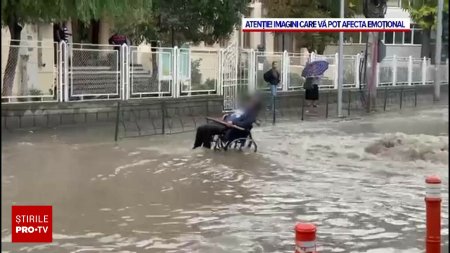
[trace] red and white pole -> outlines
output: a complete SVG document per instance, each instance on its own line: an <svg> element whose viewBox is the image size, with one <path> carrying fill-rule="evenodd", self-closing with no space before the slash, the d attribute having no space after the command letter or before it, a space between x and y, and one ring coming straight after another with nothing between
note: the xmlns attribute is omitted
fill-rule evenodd
<svg viewBox="0 0 450 253"><path fill-rule="evenodd" d="M295 245L296 243L295 249L295 253L317 253L316 248L316 227L314 224L304 223L300 223L296 225L295 230Z"/></svg>
<svg viewBox="0 0 450 253"><path fill-rule="evenodd" d="M426 205L426 253L441 253L441 179L437 176L428 176L426 179L426 195L425 199Z"/></svg>

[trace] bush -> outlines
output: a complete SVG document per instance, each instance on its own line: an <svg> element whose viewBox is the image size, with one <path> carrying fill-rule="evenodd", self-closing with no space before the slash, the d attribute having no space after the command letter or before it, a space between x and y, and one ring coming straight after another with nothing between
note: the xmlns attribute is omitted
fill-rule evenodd
<svg viewBox="0 0 450 253"><path fill-rule="evenodd" d="M29 91L29 95L34 96L38 96L43 95L42 91L37 89L30 89ZM30 99L33 101L39 101L42 99L40 98L35 98L37 97Z"/></svg>
<svg viewBox="0 0 450 253"><path fill-rule="evenodd" d="M205 88L203 89L213 89L215 88L216 80L217 79L209 79L209 78L201 85Z"/></svg>
<svg viewBox="0 0 450 253"><path fill-rule="evenodd" d="M42 91L38 89L31 89L24 95L33 96L39 96L43 95ZM17 100L21 102L32 101L41 101L41 98L37 97L31 98L25 97L23 98L18 98Z"/></svg>

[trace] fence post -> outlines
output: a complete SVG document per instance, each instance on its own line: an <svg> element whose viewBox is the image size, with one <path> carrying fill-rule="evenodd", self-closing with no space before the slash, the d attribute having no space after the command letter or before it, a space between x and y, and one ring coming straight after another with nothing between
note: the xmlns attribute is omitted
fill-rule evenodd
<svg viewBox="0 0 450 253"><path fill-rule="evenodd" d="M217 90L218 95L223 95L223 49L221 49L218 51L219 61L219 80ZM178 51L179 53L179 50Z"/></svg>
<svg viewBox="0 0 450 253"><path fill-rule="evenodd" d="M447 57L446 62L446 77L447 79L446 80L448 85L449 83L449 60Z"/></svg>
<svg viewBox="0 0 450 253"><path fill-rule="evenodd" d="M69 58L69 53L73 58L72 46L70 46L66 43L64 42L63 46L64 50L63 49L64 55L63 53L64 61L64 101L69 101L69 73L68 75L69 69L69 62L68 64ZM72 67L73 67L72 63L71 66Z"/></svg>
<svg viewBox="0 0 450 253"><path fill-rule="evenodd" d="M316 232L317 230L315 225L313 224L304 223L300 223L295 226L295 253L317 253L316 248Z"/></svg>
<svg viewBox="0 0 450 253"><path fill-rule="evenodd" d="M165 133L165 108L166 110L165 106L165 102L163 100L161 103L161 108L162 114L161 112L162 120L162 135L166 134Z"/></svg>
<svg viewBox="0 0 450 253"><path fill-rule="evenodd" d="M400 109L402 109L403 95L403 91L404 87L402 86L400 90L400 105L399 103Z"/></svg>
<svg viewBox="0 0 450 253"><path fill-rule="evenodd" d="M63 43L65 44L64 40L63 42L62 40L58 45L58 81L57 86L58 98L58 102L63 102L64 100L63 83L65 82L63 81L64 75L64 70L65 72L63 61L63 46L64 48Z"/></svg>
<svg viewBox="0 0 450 253"><path fill-rule="evenodd" d="M426 194L425 198L426 206L426 253L441 253L441 195L440 191L441 185L441 181L439 177L435 176L428 176L426 179Z"/></svg>
<svg viewBox="0 0 450 253"><path fill-rule="evenodd" d="M392 86L396 86L397 74L397 59L396 55L393 55L392 64L393 73L392 80Z"/></svg>
<svg viewBox="0 0 450 253"><path fill-rule="evenodd" d="M287 91L288 90L289 66L289 55L287 51L285 50L283 53L283 58L282 56L283 62L282 71L283 75L282 80L282 89L283 91Z"/></svg>
<svg viewBox="0 0 450 253"><path fill-rule="evenodd" d="M251 94L256 91L255 71L256 66L255 65L256 61L256 57L255 50L253 49L250 50L250 55L248 63L248 70L249 74L248 81L248 90L249 94Z"/></svg>
<svg viewBox="0 0 450 253"><path fill-rule="evenodd" d="M413 60L412 56L409 56L408 63L408 85L410 86L412 85L412 81L413 65Z"/></svg>
<svg viewBox="0 0 450 253"><path fill-rule="evenodd" d="M118 138L119 129L120 115L120 105L121 101L119 100L117 104L116 118L115 127L115 142L117 142Z"/></svg>
<svg viewBox="0 0 450 253"><path fill-rule="evenodd" d="M126 87L128 83L126 80L127 78L127 72L129 65L128 67L126 62L127 54L127 46L126 44L122 44L120 51L120 59L119 57L120 64L119 62L120 70L120 96L121 100L126 100Z"/></svg>
<svg viewBox="0 0 450 253"><path fill-rule="evenodd" d="M334 89L337 89L338 87L338 78L339 74L338 71L339 59L339 55L337 52L335 55L335 65L334 82Z"/></svg>
<svg viewBox="0 0 450 253"><path fill-rule="evenodd" d="M361 56L358 52L358 54L356 54L355 61L355 87L358 88L360 87L360 73L359 73Z"/></svg>
<svg viewBox="0 0 450 253"><path fill-rule="evenodd" d="M422 64L422 85L425 85L426 83L427 62L426 57L423 57Z"/></svg>
<svg viewBox="0 0 450 253"><path fill-rule="evenodd" d="M414 85L414 107L417 107L417 85Z"/></svg>
<svg viewBox="0 0 450 253"><path fill-rule="evenodd" d="M380 73L380 64L376 64L375 77L374 76L375 80L375 87L379 87ZM367 80L366 82L368 82Z"/></svg>
<svg viewBox="0 0 450 253"><path fill-rule="evenodd" d="M173 67L172 72L173 81L172 88L172 95L174 98L178 98L179 97L178 72L179 72L178 67L178 53L179 51L177 46L175 46L172 50L173 53L172 58L173 63L172 66ZM220 68L220 56L219 58L219 70ZM220 78L218 81L218 87L220 83Z"/></svg>
<svg viewBox="0 0 450 253"><path fill-rule="evenodd" d="M127 70L126 75L126 96L125 94L126 100L130 99L131 91L131 75L130 75L132 67L130 63L131 55L131 49L128 45L127 47L126 58L126 66Z"/></svg>

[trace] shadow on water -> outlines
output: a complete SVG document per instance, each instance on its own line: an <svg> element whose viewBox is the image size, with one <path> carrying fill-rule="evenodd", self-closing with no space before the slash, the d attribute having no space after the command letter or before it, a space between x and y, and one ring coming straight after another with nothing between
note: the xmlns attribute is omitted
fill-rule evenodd
<svg viewBox="0 0 450 253"><path fill-rule="evenodd" d="M3 193L2 218L2 242L5 252L225 252L292 252L294 238L293 227L298 221L313 222L318 226L319 252L422 252L424 243L424 176L435 173L442 177L444 189L448 188L448 161L427 157L412 157L403 154L408 151L425 149L435 152L434 147L448 146L448 122L443 116L448 110L434 110L417 114L395 115L339 122L295 122L257 128L252 132L260 147L258 153L216 152L208 150L191 150L193 133L124 140L116 144L102 138L101 131L94 136L86 130L75 133L56 131L10 135L8 140L2 140L2 186ZM10 206L17 204L51 204L54 211L54 242L50 244L12 244L10 236ZM387 149L382 152L366 152L365 148L401 131L402 146L397 149ZM448 252L448 190L443 191L443 245L444 252Z"/></svg>

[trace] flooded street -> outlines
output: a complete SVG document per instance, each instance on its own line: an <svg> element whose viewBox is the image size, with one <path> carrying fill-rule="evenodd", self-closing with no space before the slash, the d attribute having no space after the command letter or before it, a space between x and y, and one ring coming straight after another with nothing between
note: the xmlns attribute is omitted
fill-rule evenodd
<svg viewBox="0 0 450 253"><path fill-rule="evenodd" d="M425 175L438 174L442 180L442 231L443 253L448 251L448 107L412 113L386 113L363 119L281 123L274 127L270 125L255 128L252 133L258 144L258 153L218 152L207 150L191 150L194 133L126 139L114 144L111 137L81 129L78 133L46 132L9 133L2 141L2 236L3 252L203 252L207 253L254 252L294 252L294 227L297 222L311 222L317 225L319 252L415 253L424 251L425 223ZM53 244L11 244L11 205L53 205Z"/></svg>

